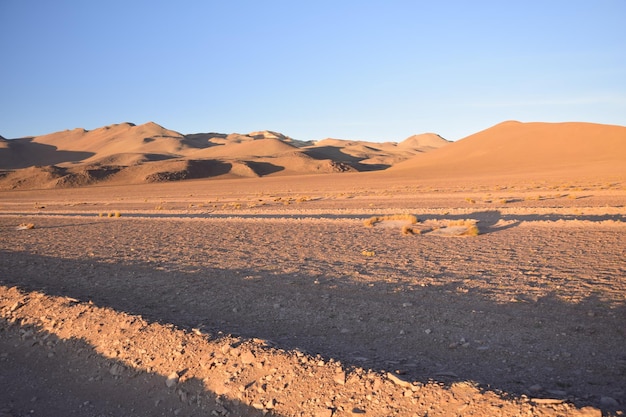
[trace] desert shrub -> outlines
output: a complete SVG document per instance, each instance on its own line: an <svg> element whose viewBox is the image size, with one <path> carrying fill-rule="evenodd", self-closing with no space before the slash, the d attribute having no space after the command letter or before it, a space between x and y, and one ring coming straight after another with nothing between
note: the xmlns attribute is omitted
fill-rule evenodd
<svg viewBox="0 0 626 417"><path fill-rule="evenodd" d="M465 219L463 220L452 220L447 222L447 227L453 227L457 226L466 227L466 231L460 234L463 236L478 236L480 232L477 225L477 221L472 219Z"/></svg>
<svg viewBox="0 0 626 417"><path fill-rule="evenodd" d="M364 221L364 225L367 227L373 227L377 223L384 221L406 221L411 224L416 224L419 220L415 215L409 214L394 214L396 215L374 216Z"/></svg>
<svg viewBox="0 0 626 417"><path fill-rule="evenodd" d="M409 225L404 225L401 231L403 235L413 235L415 234L415 230Z"/></svg>
<svg viewBox="0 0 626 417"><path fill-rule="evenodd" d="M363 250L362 253L362 255L367 257L371 257L375 256L375 252L373 251Z"/></svg>
<svg viewBox="0 0 626 417"><path fill-rule="evenodd" d="M476 224L473 225L468 227L466 231L461 235L465 236L478 236L480 233L478 228Z"/></svg>

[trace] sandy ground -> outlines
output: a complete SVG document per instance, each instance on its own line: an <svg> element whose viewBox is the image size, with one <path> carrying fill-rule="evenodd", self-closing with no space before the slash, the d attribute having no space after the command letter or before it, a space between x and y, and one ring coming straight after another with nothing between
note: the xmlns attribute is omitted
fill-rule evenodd
<svg viewBox="0 0 626 417"><path fill-rule="evenodd" d="M0 416L265 415L288 416L422 416L481 415L530 416L622 415L626 406L626 189L623 183L596 178L577 182L520 178L510 181L438 182L399 181L380 176L346 175L288 179L201 181L143 186L11 192L0 194ZM385 221L368 228L363 223L369 217L403 213L417 215L421 234L403 235L403 221ZM436 233L453 220L477 219L481 235L474 237L450 237ZM34 229L16 230L21 223L34 223Z"/></svg>

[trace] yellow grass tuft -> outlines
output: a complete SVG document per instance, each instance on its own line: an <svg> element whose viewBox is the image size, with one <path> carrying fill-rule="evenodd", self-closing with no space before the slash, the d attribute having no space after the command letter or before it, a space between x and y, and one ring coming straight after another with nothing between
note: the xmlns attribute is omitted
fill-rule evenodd
<svg viewBox="0 0 626 417"><path fill-rule="evenodd" d="M460 226L468 228L464 232L459 235L462 236L478 236L480 232L477 225L477 221L472 219L465 219L463 220L452 220L447 222L447 227L458 227Z"/></svg>
<svg viewBox="0 0 626 417"><path fill-rule="evenodd" d="M375 256L375 252L373 251L363 250L362 253L362 255L367 257L371 257Z"/></svg>
<svg viewBox="0 0 626 417"><path fill-rule="evenodd" d="M409 225L404 225L401 231L403 235L413 235L415 234L415 230Z"/></svg>

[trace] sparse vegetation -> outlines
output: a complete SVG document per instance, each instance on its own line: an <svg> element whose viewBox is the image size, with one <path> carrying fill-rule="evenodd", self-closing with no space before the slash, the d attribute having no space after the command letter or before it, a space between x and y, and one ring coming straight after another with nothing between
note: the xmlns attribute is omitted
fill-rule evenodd
<svg viewBox="0 0 626 417"><path fill-rule="evenodd" d="M409 225L404 225L401 231L403 235L412 235L416 234L416 229L415 229ZM419 234L422 232L419 230L417 230L417 234Z"/></svg>
<svg viewBox="0 0 626 417"><path fill-rule="evenodd" d="M373 251L363 250L362 253L362 255L367 257L371 257L375 256L375 252Z"/></svg>
<svg viewBox="0 0 626 417"><path fill-rule="evenodd" d="M466 219L464 220L452 220L448 222L446 227L465 227L466 229L464 232L459 234L461 236L478 236L480 233L479 229L477 225L477 221L472 219Z"/></svg>

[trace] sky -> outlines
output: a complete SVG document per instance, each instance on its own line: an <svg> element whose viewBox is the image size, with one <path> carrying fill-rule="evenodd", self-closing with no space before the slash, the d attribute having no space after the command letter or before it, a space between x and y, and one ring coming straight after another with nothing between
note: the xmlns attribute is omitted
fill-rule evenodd
<svg viewBox="0 0 626 417"><path fill-rule="evenodd" d="M301 140L332 138L375 141L400 141L414 134L432 132L454 141L507 120L554 122L574 121L626 125L626 0L512 0L508 1L336 0L287 1L199 0L164 1L0 0L0 136L11 138L39 135L81 127L89 130L125 121L140 124L151 121L184 134L205 132L242 133L270 129Z"/></svg>

